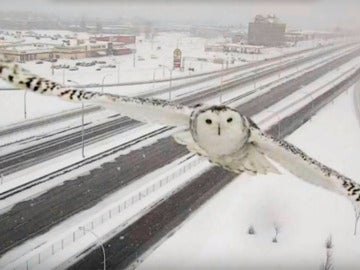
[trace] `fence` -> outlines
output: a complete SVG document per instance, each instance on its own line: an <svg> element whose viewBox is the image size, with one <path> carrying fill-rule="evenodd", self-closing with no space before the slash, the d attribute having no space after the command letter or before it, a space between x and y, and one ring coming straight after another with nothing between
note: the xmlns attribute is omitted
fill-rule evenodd
<svg viewBox="0 0 360 270"><path fill-rule="evenodd" d="M17 261L8 264L7 269L17 269L21 270L40 269L44 268L40 265L53 256L58 254L60 252L65 251L68 246L77 243L75 242L86 235L86 231L81 228L85 228L92 230L101 226L107 222L123 213L127 209L131 207L152 193L163 187L183 174L201 163L201 158L193 157L184 161L181 166L172 172L149 185L141 189L133 195L108 208L104 209L101 213L91 220L75 228L72 232L68 233L60 239L59 239L40 247L41 250L32 255L21 258ZM176 189L171 191L174 193Z"/></svg>

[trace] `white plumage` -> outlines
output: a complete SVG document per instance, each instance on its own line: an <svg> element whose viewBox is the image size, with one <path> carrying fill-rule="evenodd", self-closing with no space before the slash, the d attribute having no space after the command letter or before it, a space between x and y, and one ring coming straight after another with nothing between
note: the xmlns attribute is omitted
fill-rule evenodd
<svg viewBox="0 0 360 270"><path fill-rule="evenodd" d="M58 84L29 73L15 64L0 63L0 76L5 80L21 88L28 89L40 94L56 96L69 101L86 102L101 105L107 108L117 111L121 114L143 122L157 123L163 125L184 127L182 131L173 136L178 143L186 145L189 150L207 158L212 162L228 170L238 173L244 172L266 174L270 172L279 173L275 166L267 158L277 162L293 174L310 183L323 187L346 197L358 208L360 204L360 185L351 179L346 177L306 155L303 151L288 142L274 138L262 132L252 121L235 110L226 106L200 106L190 107L174 104L163 100L136 98L84 91L79 89L64 87Z"/></svg>

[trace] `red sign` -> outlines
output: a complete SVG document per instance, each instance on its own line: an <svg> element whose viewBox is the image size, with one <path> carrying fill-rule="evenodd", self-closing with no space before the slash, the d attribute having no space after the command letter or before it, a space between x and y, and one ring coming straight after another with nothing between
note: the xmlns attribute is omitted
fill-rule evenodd
<svg viewBox="0 0 360 270"><path fill-rule="evenodd" d="M174 62L173 65L174 69L177 68L181 68L181 58L182 54L181 50L177 48L177 49L174 50L173 55Z"/></svg>

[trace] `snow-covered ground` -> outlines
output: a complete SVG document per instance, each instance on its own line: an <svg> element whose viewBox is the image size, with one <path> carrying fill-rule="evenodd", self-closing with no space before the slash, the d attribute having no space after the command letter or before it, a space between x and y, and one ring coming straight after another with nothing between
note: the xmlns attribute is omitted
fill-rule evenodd
<svg viewBox="0 0 360 270"><path fill-rule="evenodd" d="M335 269L360 269L360 235L354 236L354 210L347 199L303 182L287 172L281 169L282 175L252 176L244 174L234 180L191 216L180 228L177 232L153 251L137 269L143 270L156 269L312 269L318 270L325 261L326 255L325 242L331 234L333 243L332 260ZM359 181L360 169L359 165L360 131L356 117L352 93L344 93L286 139L298 146L315 158L354 179ZM275 225L280 228L276 243L272 242L275 235ZM254 226L255 234L251 236L248 232L250 226Z"/></svg>

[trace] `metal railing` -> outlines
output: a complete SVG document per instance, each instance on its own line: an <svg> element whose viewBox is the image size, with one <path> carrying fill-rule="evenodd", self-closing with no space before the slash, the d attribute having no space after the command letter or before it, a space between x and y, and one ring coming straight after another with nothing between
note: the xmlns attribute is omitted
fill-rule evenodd
<svg viewBox="0 0 360 270"><path fill-rule="evenodd" d="M173 171L165 175L161 175L159 179L148 185L146 185L134 194L120 201L115 205L113 204L105 209L98 215L82 224L77 224L72 231L59 238L40 247L38 251L29 253L29 255L22 257L19 261L11 262L6 266L6 269L18 269L22 270L39 269L46 269L44 262L48 261L52 256L57 255L61 252L65 251L70 246L75 244L86 235L86 231L81 228L86 228L90 230L98 229L99 227L104 225L113 219L124 213L124 211L135 205L142 200L156 191L170 183L182 175L200 164L202 160L197 157L193 157L186 160ZM118 228L122 226L125 228L129 223L130 216L121 224L117 225ZM165 195L174 194L179 188L173 188ZM192 180L190 176L186 181L186 183ZM95 243L96 238L91 241ZM160 199L164 197L162 195Z"/></svg>

